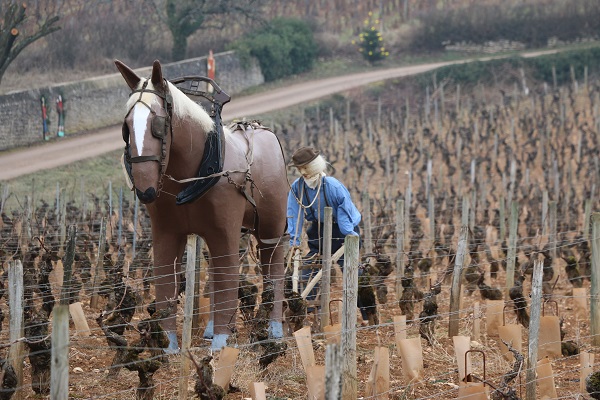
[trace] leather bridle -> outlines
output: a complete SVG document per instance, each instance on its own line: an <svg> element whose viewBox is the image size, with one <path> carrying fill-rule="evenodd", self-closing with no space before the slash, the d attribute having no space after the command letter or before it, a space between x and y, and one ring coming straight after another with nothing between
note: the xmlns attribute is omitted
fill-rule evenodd
<svg viewBox="0 0 600 400"><path fill-rule="evenodd" d="M163 179L166 171L167 143L167 135L169 135L173 141L172 126L172 113L173 103L172 96L168 90L166 92L149 89L147 87L149 80L145 80L141 88L132 91L130 97L136 93L139 93L139 97L136 101L129 109L125 117L125 120L137 104L140 103L147 107L152 115L151 120L151 132L153 137L161 140L161 155L149 155L132 157L129 141L130 137L129 129L126 122L123 123L122 130L122 136L125 143L124 154L124 166L132 185L132 191L135 187L135 185L132 173L132 164L150 161L157 161L160 165L159 179L157 191L157 196L160 196L163 183ZM143 93L150 93L160 97L163 101L163 107L166 111L166 116L158 116L151 106L142 100ZM165 87L168 88L167 80L164 81Z"/></svg>

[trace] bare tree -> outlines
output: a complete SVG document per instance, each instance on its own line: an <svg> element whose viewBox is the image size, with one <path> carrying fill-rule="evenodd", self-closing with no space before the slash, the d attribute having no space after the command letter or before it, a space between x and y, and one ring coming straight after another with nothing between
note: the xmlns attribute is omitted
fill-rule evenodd
<svg viewBox="0 0 600 400"><path fill-rule="evenodd" d="M56 24L59 19L59 15L53 15L46 18L42 18L36 12L37 24L28 24L27 5L24 3L19 4L13 0L8 0L8 3L0 2L0 15L2 15L2 20L0 20L0 84L4 74L9 66L24 48L43 37L62 28ZM29 27L32 29L25 29Z"/></svg>
<svg viewBox="0 0 600 400"><path fill-rule="evenodd" d="M245 17L250 19L257 20L261 18L261 6L269 0L150 0L160 17L172 34L173 44L171 53L173 61L183 60L186 56L187 48L187 39L199 29L222 28L227 22L229 17L234 18Z"/></svg>

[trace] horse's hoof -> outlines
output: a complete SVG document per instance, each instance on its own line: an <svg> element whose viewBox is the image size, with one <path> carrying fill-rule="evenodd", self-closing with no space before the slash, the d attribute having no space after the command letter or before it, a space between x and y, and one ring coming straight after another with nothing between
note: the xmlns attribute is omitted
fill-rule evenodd
<svg viewBox="0 0 600 400"><path fill-rule="evenodd" d="M213 320L209 320L206 326L203 334L203 338L208 340L213 339L214 333L214 324Z"/></svg>
<svg viewBox="0 0 600 400"><path fill-rule="evenodd" d="M216 334L212 339L211 349L213 352L222 350L223 347L226 347L227 343L227 338L228 340L229 335L225 334Z"/></svg>
<svg viewBox="0 0 600 400"><path fill-rule="evenodd" d="M268 331L268 337L271 339L279 339L283 338L284 334L283 333L283 326L282 322L276 321L270 321Z"/></svg>
<svg viewBox="0 0 600 400"><path fill-rule="evenodd" d="M169 345L168 347L164 349L164 353L168 355L178 354L180 350L178 343L177 335L176 332L172 331L168 331L167 336L169 340Z"/></svg>

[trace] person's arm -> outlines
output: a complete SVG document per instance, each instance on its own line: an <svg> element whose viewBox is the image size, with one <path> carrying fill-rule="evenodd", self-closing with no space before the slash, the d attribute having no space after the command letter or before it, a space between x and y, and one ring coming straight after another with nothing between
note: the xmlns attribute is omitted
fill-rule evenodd
<svg viewBox="0 0 600 400"><path fill-rule="evenodd" d="M290 246L300 246L300 239L302 232L304 217L303 213L300 206L297 202L296 197L299 194L294 195L298 186L297 181L292 184L291 190L288 195L287 207L288 229L287 231L290 236Z"/></svg>
<svg viewBox="0 0 600 400"><path fill-rule="evenodd" d="M332 196L335 209L335 214L336 220L341 232L344 236L349 235L357 235L353 228L357 226L361 219L360 213L352 201L348 191L342 183L338 181L332 188Z"/></svg>

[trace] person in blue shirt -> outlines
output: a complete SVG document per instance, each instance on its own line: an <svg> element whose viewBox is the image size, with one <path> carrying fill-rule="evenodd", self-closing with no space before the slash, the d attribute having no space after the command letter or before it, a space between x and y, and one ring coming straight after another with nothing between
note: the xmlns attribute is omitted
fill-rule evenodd
<svg viewBox="0 0 600 400"><path fill-rule="evenodd" d="M292 183L287 202L288 230L290 237L290 247L299 247L303 227L305 219L309 224L306 229L309 251L306 258L322 253L323 241L324 208L327 206L332 208L333 219L332 232L332 255L344 244L345 235L360 235L358 225L361 220L361 214L353 203L349 191L338 179L326 175L327 163L323 156L318 151L311 147L302 147L295 152L292 157L292 163L302 175ZM339 261L343 265L343 258Z"/></svg>
<svg viewBox="0 0 600 400"><path fill-rule="evenodd" d="M326 175L327 162L320 152L312 147L301 147L293 154L291 165L295 166L302 176L293 182L288 196L287 207L288 227L287 231L290 236L290 248L296 248L300 246L302 231L305 221L307 222L306 231L309 251L304 258L309 259L316 255L321 255L323 250L324 208L331 206L333 215L331 253L333 254L343 246L345 237L349 235L360 235L359 224L361 220L361 215L351 198L350 193L343 183L333 177ZM306 282L317 272L308 268L302 272L302 280ZM306 299L313 300L316 295L316 285L314 289ZM344 261L343 256L338 260L343 269ZM364 311L361 307L361 312L365 318Z"/></svg>

